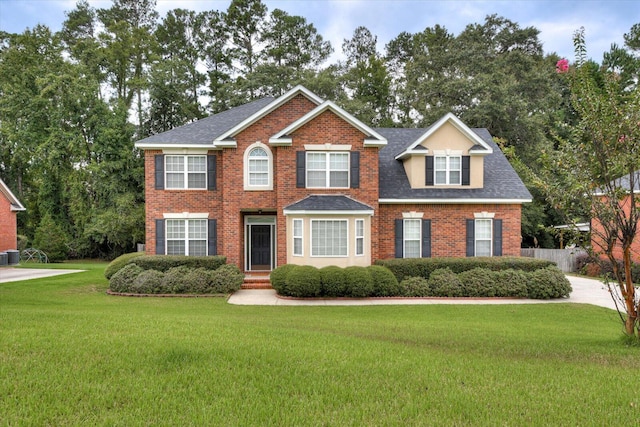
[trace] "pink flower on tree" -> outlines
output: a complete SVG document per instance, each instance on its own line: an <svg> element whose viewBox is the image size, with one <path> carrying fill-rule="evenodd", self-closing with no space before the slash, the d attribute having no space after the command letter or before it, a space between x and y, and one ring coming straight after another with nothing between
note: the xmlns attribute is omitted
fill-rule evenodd
<svg viewBox="0 0 640 427"><path fill-rule="evenodd" d="M556 72L559 73L566 73L569 69L569 63L567 59L561 59L557 61L556 66Z"/></svg>

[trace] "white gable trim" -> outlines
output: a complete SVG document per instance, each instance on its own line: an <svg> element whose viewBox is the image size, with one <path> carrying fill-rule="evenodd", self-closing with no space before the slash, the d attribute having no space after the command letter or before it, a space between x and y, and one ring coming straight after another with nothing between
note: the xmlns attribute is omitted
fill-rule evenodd
<svg viewBox="0 0 640 427"><path fill-rule="evenodd" d="M25 211L25 208L4 182L0 178L0 192L4 194L8 200L11 206L10 211Z"/></svg>
<svg viewBox="0 0 640 427"><path fill-rule="evenodd" d="M287 127L270 138L268 142L272 145L292 145L292 139L290 134L319 115L328 110L334 113L363 133L368 136L364 140L364 147L381 147L387 145L387 140L371 128L363 123L331 101L326 101Z"/></svg>
<svg viewBox="0 0 640 427"><path fill-rule="evenodd" d="M266 106L226 132L216 138L213 142L215 147L224 148L237 148L237 143L232 139L235 135L290 100L299 94L301 94L317 105L321 104L323 100L313 93L301 85L298 85Z"/></svg>
<svg viewBox="0 0 640 427"><path fill-rule="evenodd" d="M396 160L401 160L413 154L417 154L426 155L426 150L416 150L417 146L427 139L446 123L449 122L465 136L475 144L482 146L485 150L480 151L470 150L471 151L483 154L489 154L493 153L492 148L479 136L474 132L458 118L452 113L448 113L433 125L404 151L395 157Z"/></svg>

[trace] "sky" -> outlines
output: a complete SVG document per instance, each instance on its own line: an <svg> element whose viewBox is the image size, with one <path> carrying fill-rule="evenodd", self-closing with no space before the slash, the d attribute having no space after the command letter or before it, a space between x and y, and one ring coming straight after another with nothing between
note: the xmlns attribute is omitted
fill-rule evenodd
<svg viewBox="0 0 640 427"><path fill-rule="evenodd" d="M623 34L629 32L633 24L640 23L640 1L636 0L504 0L500 1L464 0L263 0L269 10L281 9L292 15L302 16L315 26L324 39L330 41L335 51L329 62L343 58L341 46L345 39L350 39L358 26L366 26L377 38L379 51L384 53L384 45L404 31L415 33L436 25L444 26L451 34L458 35L468 24L483 23L486 15L497 14L519 24L521 28L532 26L540 31L539 37L545 53L555 53L570 60L575 58L572 39L573 33L581 27L585 28L588 56L601 63L603 52L608 51L612 43L624 45ZM18 34L41 23L56 31L60 30L65 18L65 12L75 9L76 0L0 0L0 30ZM162 17L169 9L182 8L198 11L209 10L226 10L231 0L157 0L157 10ZM112 2L108 0L89 0L90 5L97 8L109 8Z"/></svg>

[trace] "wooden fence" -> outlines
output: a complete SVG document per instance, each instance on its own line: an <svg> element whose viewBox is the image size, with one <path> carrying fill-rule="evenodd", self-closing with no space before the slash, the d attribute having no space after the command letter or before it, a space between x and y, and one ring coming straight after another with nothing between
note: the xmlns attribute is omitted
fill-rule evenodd
<svg viewBox="0 0 640 427"><path fill-rule="evenodd" d="M560 249L523 248L521 251L521 256L526 257L530 257L549 260L555 262L563 272L576 272L576 258L579 256L588 253L586 251L580 248Z"/></svg>

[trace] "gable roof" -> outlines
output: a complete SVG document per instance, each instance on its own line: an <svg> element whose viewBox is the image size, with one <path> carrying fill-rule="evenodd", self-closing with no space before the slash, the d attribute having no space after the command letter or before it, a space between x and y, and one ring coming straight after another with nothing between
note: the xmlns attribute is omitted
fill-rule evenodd
<svg viewBox="0 0 640 427"><path fill-rule="evenodd" d="M364 142L364 147L380 147L387 144L386 139L379 134L373 129L366 125L331 101L325 101L309 112L269 139L269 143L273 145L292 145L292 140L290 134L319 115L326 111L331 111L366 135Z"/></svg>
<svg viewBox="0 0 640 427"><path fill-rule="evenodd" d="M408 147L428 133L428 129L411 129L383 128L375 130L388 139L388 145L380 150L379 165L379 199L380 203L512 203L522 203L532 201L532 196L502 152L492 139L487 129L470 129L475 135L474 139L482 139L482 147L486 147L491 151L484 157L484 177L483 188L424 188L412 189L404 169L403 162L398 160L398 153L406 152Z"/></svg>
<svg viewBox="0 0 640 427"><path fill-rule="evenodd" d="M11 211L25 211L25 208L11 191L1 178L0 180L0 192L6 197L9 202L11 206Z"/></svg>
<svg viewBox="0 0 640 427"><path fill-rule="evenodd" d="M285 207L282 212L286 215L291 213L302 214L364 214L373 215L374 209L370 206L344 195L310 195Z"/></svg>
<svg viewBox="0 0 640 427"><path fill-rule="evenodd" d="M493 151L492 147L488 144L452 113L448 113L435 123L428 128L421 134L404 150L397 154L396 159L403 159L415 153L425 154L425 147L419 145L428 138L444 125L449 122L474 144L469 153L491 154Z"/></svg>

